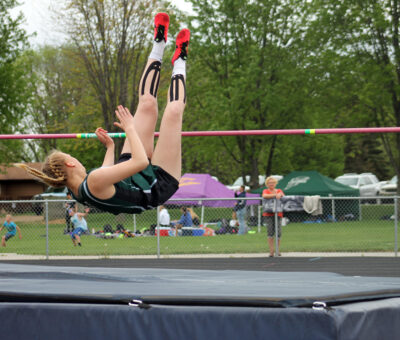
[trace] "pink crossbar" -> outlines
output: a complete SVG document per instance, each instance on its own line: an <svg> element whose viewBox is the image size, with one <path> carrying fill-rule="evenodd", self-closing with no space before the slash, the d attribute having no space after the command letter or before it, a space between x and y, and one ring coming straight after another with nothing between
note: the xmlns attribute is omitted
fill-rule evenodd
<svg viewBox="0 0 400 340"><path fill-rule="evenodd" d="M194 137L207 136L242 136L265 135L303 135L326 134L351 134L374 133L400 133L400 127L367 127L365 128L337 128L315 129L292 129L270 130L237 130L215 131L183 131L182 136ZM95 133L70 133L68 134L0 134L0 139L68 139L91 138L96 138ZM114 138L121 138L125 137L125 133L109 133L110 136ZM155 136L159 136L159 132L155 132Z"/></svg>

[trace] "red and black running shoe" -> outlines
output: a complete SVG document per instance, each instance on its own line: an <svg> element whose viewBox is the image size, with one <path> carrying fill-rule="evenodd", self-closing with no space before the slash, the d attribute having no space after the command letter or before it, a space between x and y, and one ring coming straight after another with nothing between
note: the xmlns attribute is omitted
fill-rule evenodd
<svg viewBox="0 0 400 340"><path fill-rule="evenodd" d="M179 57L186 61L187 57L188 51L188 46L190 38L190 33L189 29L182 29L178 34L176 40L176 49L174 54L172 58L172 65Z"/></svg>
<svg viewBox="0 0 400 340"><path fill-rule="evenodd" d="M163 39L166 43L167 41L167 36L169 24L169 17L167 13L158 13L155 17L154 24L155 28L154 29L154 40L157 42L161 42Z"/></svg>

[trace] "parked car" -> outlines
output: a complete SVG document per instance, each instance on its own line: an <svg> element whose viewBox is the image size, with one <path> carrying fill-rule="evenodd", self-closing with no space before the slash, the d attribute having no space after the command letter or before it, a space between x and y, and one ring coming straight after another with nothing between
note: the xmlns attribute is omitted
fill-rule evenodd
<svg viewBox="0 0 400 340"><path fill-rule="evenodd" d="M68 188L64 187L65 188L56 188L50 187L46 189L46 191L40 194L34 195L32 199L35 200L60 199L66 199L67 197ZM38 215L41 215L43 211L43 203L41 203L37 202L32 204L33 211Z"/></svg>
<svg viewBox="0 0 400 340"><path fill-rule="evenodd" d="M379 195L386 196L393 196L397 194L397 183L398 181L397 176L394 176L394 177L380 188Z"/></svg>
<svg viewBox="0 0 400 340"><path fill-rule="evenodd" d="M232 185L228 185L227 188L231 190L237 191L243 184L243 179L241 175L240 177L238 177ZM266 177L265 175L259 175L259 181L258 185L260 186L264 186ZM284 177L280 175L271 175L271 177L273 177L277 179L278 181ZM250 180L250 175L246 175L246 182L249 182ZM246 192L247 191L251 188L250 187L246 185L245 188Z"/></svg>
<svg viewBox="0 0 400 340"><path fill-rule="evenodd" d="M387 182L383 181L379 181L375 174L369 173L363 173L359 174L353 173L349 173L338 177L334 180L340 183L360 190L360 196L365 197L371 196L375 196L379 195L380 190L382 186Z"/></svg>

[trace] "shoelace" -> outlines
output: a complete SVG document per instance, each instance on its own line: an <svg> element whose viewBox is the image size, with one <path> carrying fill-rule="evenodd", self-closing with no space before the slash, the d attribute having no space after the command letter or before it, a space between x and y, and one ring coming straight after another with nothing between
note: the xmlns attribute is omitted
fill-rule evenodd
<svg viewBox="0 0 400 340"><path fill-rule="evenodd" d="M155 40L156 42L160 42L165 39L164 38L165 27L163 25L159 25L157 29L157 34Z"/></svg>

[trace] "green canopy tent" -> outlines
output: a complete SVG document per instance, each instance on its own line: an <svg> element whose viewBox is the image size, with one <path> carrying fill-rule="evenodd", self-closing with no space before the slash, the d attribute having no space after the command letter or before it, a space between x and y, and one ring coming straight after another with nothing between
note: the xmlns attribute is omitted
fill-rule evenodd
<svg viewBox="0 0 400 340"><path fill-rule="evenodd" d="M293 171L280 180L277 185L277 188L282 189L285 195L302 195L307 196L318 195L322 197L326 197L330 196L337 197L359 197L359 190L339 183L330 178L323 175L316 171ZM355 219L359 217L359 201L355 199L356 200L334 200L334 204L331 200L323 200L323 216L334 215L335 219L343 219L344 217L353 215ZM263 187L250 192L261 194L266 187Z"/></svg>

